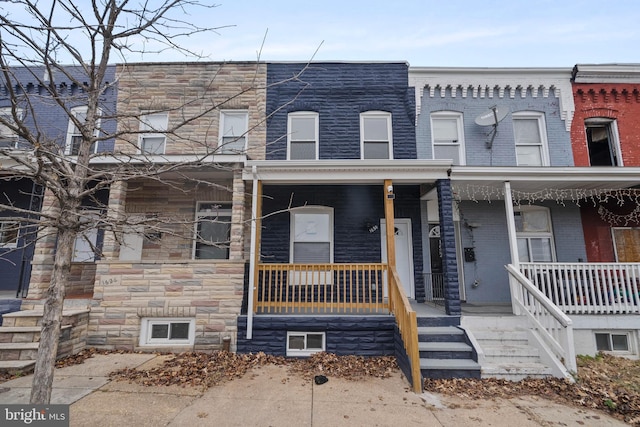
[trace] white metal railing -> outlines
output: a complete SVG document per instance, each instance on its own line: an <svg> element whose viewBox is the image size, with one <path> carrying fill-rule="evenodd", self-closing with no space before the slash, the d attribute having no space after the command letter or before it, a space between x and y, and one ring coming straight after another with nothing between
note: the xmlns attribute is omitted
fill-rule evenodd
<svg viewBox="0 0 640 427"><path fill-rule="evenodd" d="M520 263L520 270L533 284L537 288L565 313L574 314L635 314L640 313L640 263Z"/></svg>
<svg viewBox="0 0 640 427"><path fill-rule="evenodd" d="M514 266L510 264L506 266L509 275L512 301L515 315L524 315L528 318L530 325L537 333L560 362L571 372L577 372L577 368L573 335L573 328L571 319L565 314L548 298L524 275Z"/></svg>

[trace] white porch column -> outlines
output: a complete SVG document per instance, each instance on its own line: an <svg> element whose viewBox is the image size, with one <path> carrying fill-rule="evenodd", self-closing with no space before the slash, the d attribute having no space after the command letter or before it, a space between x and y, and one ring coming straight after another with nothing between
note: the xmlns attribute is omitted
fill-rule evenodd
<svg viewBox="0 0 640 427"><path fill-rule="evenodd" d="M517 241L517 237L515 225L512 196L510 182L505 180L504 185L504 197L507 227L511 260L511 264L517 269L519 270L519 259ZM511 277L509 276L510 284L509 282L512 305L512 310L515 315L520 315L521 313L520 309L515 302L517 296L513 293L517 291L513 285Z"/></svg>
<svg viewBox="0 0 640 427"><path fill-rule="evenodd" d="M261 233L259 233L261 225L261 214L262 182L257 179L256 167L254 164L252 172L253 173L252 198L251 227L250 255L249 260L248 298L247 319L247 323L246 338L251 340L252 336L254 305L254 300L257 283L257 264L260 259L260 248L258 240L261 238Z"/></svg>

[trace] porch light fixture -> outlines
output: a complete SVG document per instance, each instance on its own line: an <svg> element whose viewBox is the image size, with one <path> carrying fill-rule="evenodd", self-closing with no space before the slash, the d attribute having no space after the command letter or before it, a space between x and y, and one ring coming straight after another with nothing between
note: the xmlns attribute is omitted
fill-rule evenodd
<svg viewBox="0 0 640 427"><path fill-rule="evenodd" d="M393 190L393 185L389 185L387 188L387 192L389 193L393 193L394 189Z"/></svg>

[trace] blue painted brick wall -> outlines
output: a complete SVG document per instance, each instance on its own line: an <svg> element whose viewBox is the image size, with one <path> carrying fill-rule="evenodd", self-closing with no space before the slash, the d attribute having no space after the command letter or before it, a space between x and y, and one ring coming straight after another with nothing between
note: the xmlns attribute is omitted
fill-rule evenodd
<svg viewBox="0 0 640 427"><path fill-rule="evenodd" d="M382 356L395 354L394 334L395 326L395 319L391 316L269 316L262 315L253 317L253 335L251 340L246 339L247 325L247 316L238 317L238 332L237 349L238 353L255 353L261 351L271 355L286 356L286 331L325 332L326 338L326 351L332 353L341 355Z"/></svg>
<svg viewBox="0 0 640 427"><path fill-rule="evenodd" d="M364 185L281 186L265 185L263 189L264 198L263 207L264 218L261 245L261 260L265 262L288 263L290 243L290 213L285 211L291 202L291 207L310 205L330 206L334 208L334 263L381 262L381 229L371 233L365 228L367 223L380 225L380 219L384 217L383 186ZM424 300L424 290L422 273L423 265L419 197L419 186L394 186L395 198L394 202L396 218L411 218L412 230L415 290L417 300Z"/></svg>
<svg viewBox="0 0 640 427"><path fill-rule="evenodd" d="M449 88L443 99L437 91L435 97L431 98L426 90L421 101L421 113L418 118L416 135L418 158L429 159L433 157L431 136L430 113L438 111L451 111L463 113L464 139L467 165L482 166L516 166L516 159L512 113L520 111L543 112L545 118L550 161L550 166L574 166L569 132L565 129L565 123L560 116L559 101L552 93L545 99L540 93L536 99L529 94L523 100L518 92L513 99L506 96L500 99L496 90L493 97L474 98L469 94L466 98L462 98L459 93L452 99ZM490 139L487 135L491 128L477 125L474 121L477 116L486 111L494 104L509 109L509 114L499 123L498 132L490 151L484 144Z"/></svg>
<svg viewBox="0 0 640 427"><path fill-rule="evenodd" d="M408 87L408 65L404 63L269 63L267 70L267 151L266 156L268 160L286 160L287 128L288 113L298 111L313 111L319 113L319 159L360 159L360 113L372 110L378 110L392 113L393 156L397 159L416 159L415 132L415 94L413 89Z"/></svg>

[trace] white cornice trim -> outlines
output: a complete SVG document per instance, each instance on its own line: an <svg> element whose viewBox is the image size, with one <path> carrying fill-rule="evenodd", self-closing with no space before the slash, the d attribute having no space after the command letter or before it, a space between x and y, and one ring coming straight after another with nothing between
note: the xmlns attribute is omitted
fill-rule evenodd
<svg viewBox="0 0 640 427"><path fill-rule="evenodd" d="M640 83L640 64L578 64L574 67L573 74L573 78L576 83Z"/></svg>
<svg viewBox="0 0 640 427"><path fill-rule="evenodd" d="M385 179L392 179L395 183L416 184L431 182L438 179L447 179L451 165L451 161L433 160L328 160L294 161L282 160L284 161L248 161L243 172L243 179L248 180L257 179L268 183L307 184L314 184L329 183L333 184L356 183L383 183Z"/></svg>
<svg viewBox="0 0 640 427"><path fill-rule="evenodd" d="M409 67L409 85L415 88L417 115L421 113L421 103L424 95L433 98L437 96L444 97L446 88L451 88L451 97L493 98L494 90L498 89L498 98L508 97L514 99L517 95L525 99L528 88L533 98L540 96L547 98L552 91L554 97L559 98L559 108L562 120L564 120L566 130L570 131L575 108L571 84L572 68L449 68Z"/></svg>

